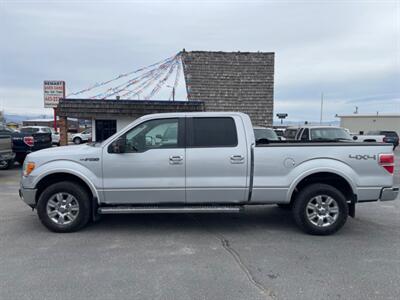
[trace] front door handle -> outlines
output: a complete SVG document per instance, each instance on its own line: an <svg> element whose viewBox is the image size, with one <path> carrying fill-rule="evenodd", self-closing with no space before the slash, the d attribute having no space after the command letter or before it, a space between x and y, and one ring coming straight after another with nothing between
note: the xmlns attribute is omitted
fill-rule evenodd
<svg viewBox="0 0 400 300"><path fill-rule="evenodd" d="M230 160L232 164L243 164L244 162L244 156L240 155L231 155Z"/></svg>
<svg viewBox="0 0 400 300"><path fill-rule="evenodd" d="M172 164L182 164L183 160L183 156L170 156L169 159L169 163Z"/></svg>

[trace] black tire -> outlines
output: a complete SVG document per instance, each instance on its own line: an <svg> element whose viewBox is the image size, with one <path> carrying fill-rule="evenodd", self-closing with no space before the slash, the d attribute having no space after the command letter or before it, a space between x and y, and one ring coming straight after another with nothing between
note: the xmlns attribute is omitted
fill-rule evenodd
<svg viewBox="0 0 400 300"><path fill-rule="evenodd" d="M57 232L63 233L72 232L76 231L82 228L89 222L91 213L91 206L90 197L85 189L80 185L73 182L65 181L63 182L55 183L46 188L41 194L38 201L37 208L37 212L40 220L45 227L52 231ZM58 224L50 218L47 212L47 205L50 199L58 193L67 193L73 196L78 204L79 210L75 218L71 223L62 225Z"/></svg>
<svg viewBox="0 0 400 300"><path fill-rule="evenodd" d="M75 137L73 140L74 144L81 144L82 143L82 139L79 137Z"/></svg>
<svg viewBox="0 0 400 300"><path fill-rule="evenodd" d="M15 158L15 162L16 161L22 166L27 155L26 153L17 153Z"/></svg>
<svg viewBox="0 0 400 300"><path fill-rule="evenodd" d="M307 186L301 190L294 201L292 210L294 219L296 223L304 232L315 235L329 235L338 231L346 222L349 210L346 199L340 191L334 187L326 184L320 184L318 183ZM317 196L321 196L326 197L331 197L336 203L336 209L338 212L336 216L336 220L329 225L329 219L326 225L317 226L309 219L308 214L311 211L307 207L310 202ZM316 216L318 219L324 217ZM328 219L324 219L324 222Z"/></svg>
<svg viewBox="0 0 400 300"><path fill-rule="evenodd" d="M292 208L292 204L288 203L288 204L279 203L281 204L277 204L278 207L283 210L291 210Z"/></svg>

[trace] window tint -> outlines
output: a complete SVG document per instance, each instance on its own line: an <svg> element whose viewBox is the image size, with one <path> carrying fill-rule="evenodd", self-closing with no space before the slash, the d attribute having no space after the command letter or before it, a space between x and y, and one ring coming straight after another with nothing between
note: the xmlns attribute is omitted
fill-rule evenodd
<svg viewBox="0 0 400 300"><path fill-rule="evenodd" d="M32 128L28 127L26 128L21 128L20 132L22 133L31 134L39 132L39 129L37 128Z"/></svg>
<svg viewBox="0 0 400 300"><path fill-rule="evenodd" d="M398 136L396 132L394 131L381 131L381 133L379 134L384 135L388 137L396 137Z"/></svg>
<svg viewBox="0 0 400 300"><path fill-rule="evenodd" d="M150 149L165 148L174 148L178 147L178 119L159 119L157 120L153 120L147 121L135 127L129 131L125 135L127 144L126 147L126 152L142 152Z"/></svg>
<svg viewBox="0 0 400 300"><path fill-rule="evenodd" d="M191 147L234 147L238 145L236 127L233 119L229 117L205 117L203 118L193 118L192 143Z"/></svg>

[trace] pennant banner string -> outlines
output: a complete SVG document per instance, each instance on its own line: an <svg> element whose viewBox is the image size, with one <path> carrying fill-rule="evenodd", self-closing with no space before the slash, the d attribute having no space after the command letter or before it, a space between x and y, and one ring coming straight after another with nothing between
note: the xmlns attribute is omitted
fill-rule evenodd
<svg viewBox="0 0 400 300"><path fill-rule="evenodd" d="M115 81L133 74L138 73L156 66L159 66L172 61L176 60L180 55L180 53L177 54L155 63L130 72L121 74L109 80L97 83L85 89L75 92L68 94L67 97L74 96L84 93L108 84ZM97 96L92 97L93 98Z"/></svg>

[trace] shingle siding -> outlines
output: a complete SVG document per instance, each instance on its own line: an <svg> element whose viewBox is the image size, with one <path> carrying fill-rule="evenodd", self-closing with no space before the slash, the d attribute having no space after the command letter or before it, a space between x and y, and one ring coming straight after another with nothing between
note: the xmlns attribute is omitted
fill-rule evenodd
<svg viewBox="0 0 400 300"><path fill-rule="evenodd" d="M273 116L273 96L274 74L274 53L266 53L258 52L254 53L246 52L219 52L191 51L193 52L182 52L182 60L184 68L185 81L187 86L188 100L193 101L199 100L204 101L206 111L239 111L249 114L254 125L268 126L272 126Z"/></svg>

